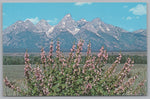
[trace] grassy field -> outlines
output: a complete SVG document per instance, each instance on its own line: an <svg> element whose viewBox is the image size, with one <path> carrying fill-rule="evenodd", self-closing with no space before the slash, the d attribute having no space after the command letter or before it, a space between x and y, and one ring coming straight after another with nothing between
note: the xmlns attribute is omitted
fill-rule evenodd
<svg viewBox="0 0 150 99"><path fill-rule="evenodd" d="M24 82L23 84L24 78L23 80L24 76L24 65L3 65L3 77L7 76L9 80L13 81L17 81L17 84L22 87L24 87ZM138 74L139 76L137 80L135 82L134 86L135 86L141 81L145 79L146 81L147 79L147 64L134 64L134 66L131 71L129 77L134 76L134 74ZM14 92L10 89L5 87L5 85L3 85L3 95L6 96L18 96L18 94ZM116 72L120 71L123 66L123 64L119 64L117 68ZM147 87L146 89L147 84L146 82L145 89L145 96L147 92ZM108 64L104 67L107 69L111 64ZM35 67L35 65L34 65L31 67Z"/></svg>

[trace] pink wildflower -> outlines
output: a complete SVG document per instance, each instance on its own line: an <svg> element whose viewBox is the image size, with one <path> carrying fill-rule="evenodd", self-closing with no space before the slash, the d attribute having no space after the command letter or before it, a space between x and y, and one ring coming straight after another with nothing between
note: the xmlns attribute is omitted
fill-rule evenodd
<svg viewBox="0 0 150 99"><path fill-rule="evenodd" d="M89 42L87 51L87 55L88 57L91 53L91 43L90 44Z"/></svg>
<svg viewBox="0 0 150 99"><path fill-rule="evenodd" d="M51 40L50 47L49 55L47 57L50 63L54 62L54 60L52 58L53 47L53 43Z"/></svg>
<svg viewBox="0 0 150 99"><path fill-rule="evenodd" d="M60 58L60 43L61 42L57 41L56 52L56 57L59 58Z"/></svg>
<svg viewBox="0 0 150 99"><path fill-rule="evenodd" d="M29 55L26 51L24 56L25 64L27 64L30 60L29 59Z"/></svg>
<svg viewBox="0 0 150 99"><path fill-rule="evenodd" d="M42 75L42 71L39 67L39 66L35 68L34 69L33 71L36 77L37 82L38 81L42 81L43 77Z"/></svg>
<svg viewBox="0 0 150 99"><path fill-rule="evenodd" d="M89 82L86 87L86 89L92 89L92 86Z"/></svg>
<svg viewBox="0 0 150 99"><path fill-rule="evenodd" d="M44 86L43 91L44 95L48 95L49 93L49 92L48 88L45 88Z"/></svg>
<svg viewBox="0 0 150 99"><path fill-rule="evenodd" d="M46 60L44 48L42 48L41 51L41 59L42 63L44 63L45 65L46 61Z"/></svg>
<svg viewBox="0 0 150 99"><path fill-rule="evenodd" d="M25 62L24 74L27 78L29 81L29 71L31 71L31 66L29 62L29 54L26 52L24 56Z"/></svg>

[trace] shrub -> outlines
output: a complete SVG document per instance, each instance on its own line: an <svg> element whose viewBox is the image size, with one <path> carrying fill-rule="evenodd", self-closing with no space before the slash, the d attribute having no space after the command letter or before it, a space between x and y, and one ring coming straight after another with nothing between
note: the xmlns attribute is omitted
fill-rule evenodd
<svg viewBox="0 0 150 99"><path fill-rule="evenodd" d="M100 96L98 95L103 96L109 95L107 96L118 95L143 95L142 89L144 85L145 80L141 81L137 87L132 87L135 81L138 77L136 74L133 76L129 76L130 71L133 66L134 62L129 57L126 61L122 69L118 72L115 71L117 67L120 62L122 57L121 52L119 55L113 63L109 68L105 69L105 65L106 65L108 59L108 55L106 50L104 50L104 47L101 47L100 51L97 56L97 57L91 55L91 45L89 42L87 50L87 54L85 58L81 58L82 52L81 54L83 44L83 40L80 40L77 45L77 49L75 45L73 45L70 51L69 57L64 57L63 53L60 50L60 45L59 41L57 41L56 52L56 57L53 57L53 42L51 42L50 46L50 50L48 55L46 58L45 52L43 47L41 50L41 63L43 64L36 64L35 68L32 67L30 63L29 54L26 52L24 57L25 61L24 75L25 77L25 86L27 86L25 89L21 88L10 82L7 78L7 77L4 79L5 85L17 92L22 96Z"/></svg>

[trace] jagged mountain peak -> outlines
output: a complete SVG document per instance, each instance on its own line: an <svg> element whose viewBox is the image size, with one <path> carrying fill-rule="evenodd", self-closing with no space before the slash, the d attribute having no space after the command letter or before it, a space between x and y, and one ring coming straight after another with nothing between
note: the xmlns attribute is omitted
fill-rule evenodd
<svg viewBox="0 0 150 99"><path fill-rule="evenodd" d="M98 36L98 31L106 32L104 28L106 28L104 26L105 24L99 19L101 18L96 18L86 24L81 28L83 28L87 30L97 34Z"/></svg>
<svg viewBox="0 0 150 99"><path fill-rule="evenodd" d="M141 30L137 30L132 33L136 33L134 34L140 34L146 36L147 34L147 29L139 29Z"/></svg>
<svg viewBox="0 0 150 99"><path fill-rule="evenodd" d="M58 24L61 25L59 24L64 25L66 24L64 23L72 22L76 22L72 19L71 14L67 14L67 16L66 14Z"/></svg>
<svg viewBox="0 0 150 99"><path fill-rule="evenodd" d="M51 25L45 20L43 19L39 21L36 25L37 26L45 27L46 26L50 27Z"/></svg>
<svg viewBox="0 0 150 99"><path fill-rule="evenodd" d="M36 27L35 26L30 20L25 20L25 22L24 23L26 28Z"/></svg>
<svg viewBox="0 0 150 99"><path fill-rule="evenodd" d="M73 20L71 14L68 14L64 16L61 21L65 21L63 22Z"/></svg>
<svg viewBox="0 0 150 99"><path fill-rule="evenodd" d="M93 19L92 22L100 22L101 20L101 19L97 17L98 18Z"/></svg>
<svg viewBox="0 0 150 99"><path fill-rule="evenodd" d="M105 23L103 21L102 22L100 18L96 18L92 20L91 23L97 24L101 23Z"/></svg>
<svg viewBox="0 0 150 99"><path fill-rule="evenodd" d="M83 19L81 19L76 22L83 22L87 23L88 21L82 18Z"/></svg>
<svg viewBox="0 0 150 99"><path fill-rule="evenodd" d="M81 20L80 18L80 21L87 22L87 20L86 20L82 18Z"/></svg>
<svg viewBox="0 0 150 99"><path fill-rule="evenodd" d="M28 23L32 24L30 23L34 24L29 20L26 20L23 22Z"/></svg>
<svg viewBox="0 0 150 99"><path fill-rule="evenodd" d="M17 21L13 24L20 24L25 22L21 20L20 20L18 21Z"/></svg>
<svg viewBox="0 0 150 99"><path fill-rule="evenodd" d="M64 18L68 18L72 17L70 13L69 13L65 15Z"/></svg>
<svg viewBox="0 0 150 99"><path fill-rule="evenodd" d="M68 15L65 15L61 21L56 25L54 31L59 31L57 30L62 31L67 31L74 35L75 34L80 30L78 27L78 25L76 21L72 19L71 14L66 14Z"/></svg>
<svg viewBox="0 0 150 99"><path fill-rule="evenodd" d="M38 32L47 32L51 27L51 25L45 20L44 19L40 20L36 25L37 30L38 28Z"/></svg>

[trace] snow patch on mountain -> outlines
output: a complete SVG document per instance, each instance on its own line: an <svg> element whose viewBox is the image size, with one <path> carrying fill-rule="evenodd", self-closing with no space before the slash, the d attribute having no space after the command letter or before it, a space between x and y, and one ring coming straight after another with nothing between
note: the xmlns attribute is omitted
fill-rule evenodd
<svg viewBox="0 0 150 99"><path fill-rule="evenodd" d="M105 31L101 25L99 27L101 31L105 32Z"/></svg>
<svg viewBox="0 0 150 99"><path fill-rule="evenodd" d="M110 30L107 26L106 29L107 31L111 31Z"/></svg>
<svg viewBox="0 0 150 99"><path fill-rule="evenodd" d="M54 28L54 26L50 28L46 33L47 37L49 37L49 34L53 32Z"/></svg>
<svg viewBox="0 0 150 99"><path fill-rule="evenodd" d="M72 30L68 29L67 30L74 35L79 32L80 29L76 28L75 29L71 31Z"/></svg>
<svg viewBox="0 0 150 99"><path fill-rule="evenodd" d="M116 35L112 36L117 40L119 40L118 36L114 36Z"/></svg>

